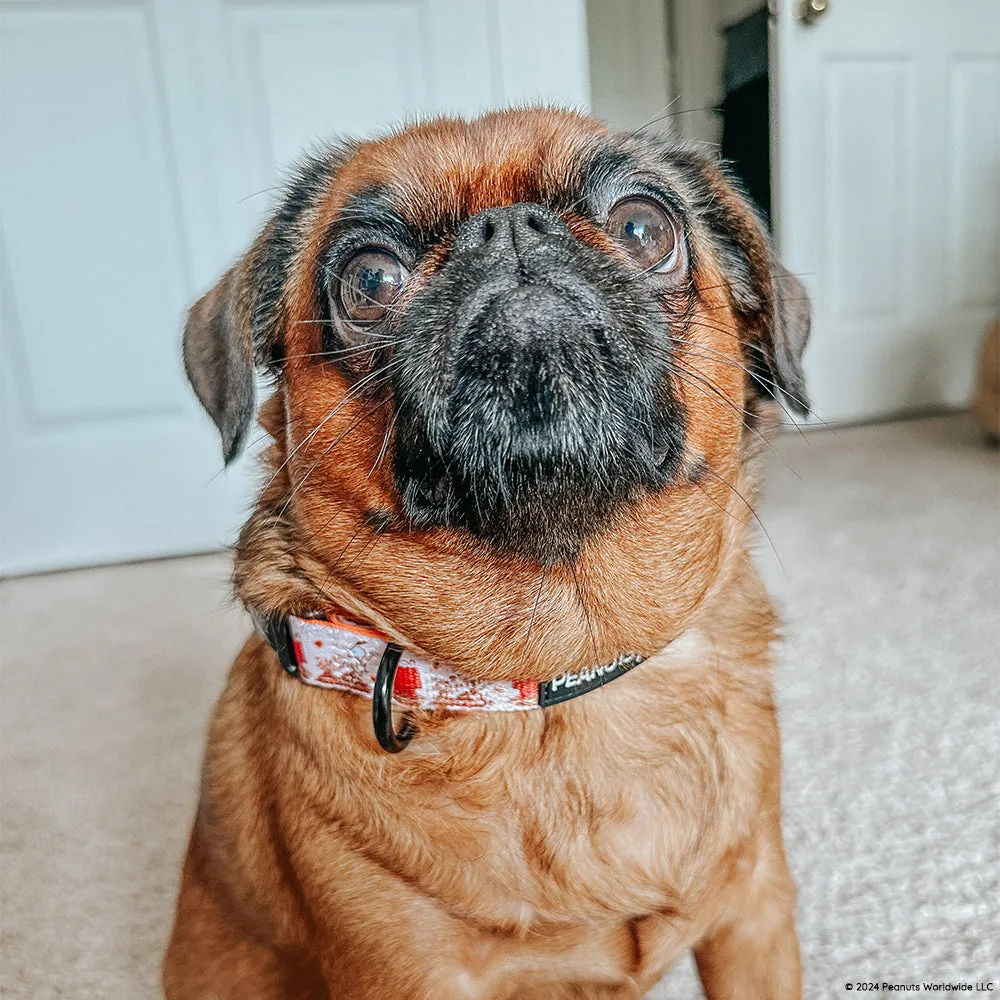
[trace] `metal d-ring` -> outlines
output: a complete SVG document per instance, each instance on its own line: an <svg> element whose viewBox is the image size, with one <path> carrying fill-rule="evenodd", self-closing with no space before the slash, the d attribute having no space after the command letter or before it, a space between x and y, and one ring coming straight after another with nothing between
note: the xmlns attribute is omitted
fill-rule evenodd
<svg viewBox="0 0 1000 1000"><path fill-rule="evenodd" d="M399 730L394 730L392 720L392 696L396 670L404 648L388 642L381 658L374 684L372 716L375 735L381 747L389 753L397 753L403 750L415 734L416 730L409 717L404 717Z"/></svg>

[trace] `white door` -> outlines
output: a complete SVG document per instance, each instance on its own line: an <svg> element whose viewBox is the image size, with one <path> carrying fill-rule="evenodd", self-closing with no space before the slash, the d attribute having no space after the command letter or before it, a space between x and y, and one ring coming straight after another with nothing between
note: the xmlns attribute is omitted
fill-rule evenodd
<svg viewBox="0 0 1000 1000"><path fill-rule="evenodd" d="M1000 309L1000 1L991 0L829 0L811 25L803 21L801 0L772 0L772 66L777 240L786 266L802 275L815 303L814 335L806 356L807 374L818 417L827 420L863 419L906 410L966 404L971 390L976 346L986 324Z"/></svg>
<svg viewBox="0 0 1000 1000"><path fill-rule="evenodd" d="M184 310L246 244L272 202L282 167L315 140L336 131L361 135L420 112L474 112L490 104L544 98L588 104L584 0L301 0L0 0L0 292L0 574L213 549L233 539L253 482L246 462L222 474L218 441L184 381L178 349Z"/></svg>

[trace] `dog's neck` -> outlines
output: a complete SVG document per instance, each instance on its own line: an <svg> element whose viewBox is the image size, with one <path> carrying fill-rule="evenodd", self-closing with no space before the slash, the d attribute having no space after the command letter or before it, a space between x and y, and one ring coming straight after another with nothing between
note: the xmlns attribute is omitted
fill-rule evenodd
<svg viewBox="0 0 1000 1000"><path fill-rule="evenodd" d="M630 541L627 532L606 546L605 559L580 566L524 569L480 551L463 560L462 539L422 542L415 532L398 531L367 556L379 539L362 512L352 510L348 500L334 515L355 520L342 530L349 537L368 530L373 536L353 545L366 556L360 563L352 553L342 560L322 550L298 506L283 435L284 415L280 389L263 409L261 422L275 442L262 459L271 476L235 547L234 583L237 596L259 621L339 607L373 626L413 654L448 663L467 678L498 680L542 679L608 662L627 652L652 656L692 626L713 632L712 620L731 617L735 581L755 574L747 555L747 516L738 504L754 494L753 456L744 456L734 490L719 490L720 498L732 511L715 546L716 567L710 585L682 603L673 600L677 584L669 576L670 539L659 539L659 550L647 553L633 544L636 554L620 551ZM405 613L396 613L374 596L368 585L372 580L401 600ZM451 590L465 596L465 603L445 603ZM639 525L646 537L658 538L650 528ZM713 485L708 480L698 488L702 494ZM450 645L437 645L439 636Z"/></svg>

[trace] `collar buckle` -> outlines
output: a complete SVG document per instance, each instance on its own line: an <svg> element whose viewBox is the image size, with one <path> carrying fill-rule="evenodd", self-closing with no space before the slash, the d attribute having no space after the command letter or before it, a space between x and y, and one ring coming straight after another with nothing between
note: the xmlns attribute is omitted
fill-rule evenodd
<svg viewBox="0 0 1000 1000"><path fill-rule="evenodd" d="M273 613L265 615L251 614L258 630L275 652L283 669L291 676L295 677L299 675L299 661L296 651L295 641L291 632L288 616L280 613Z"/></svg>

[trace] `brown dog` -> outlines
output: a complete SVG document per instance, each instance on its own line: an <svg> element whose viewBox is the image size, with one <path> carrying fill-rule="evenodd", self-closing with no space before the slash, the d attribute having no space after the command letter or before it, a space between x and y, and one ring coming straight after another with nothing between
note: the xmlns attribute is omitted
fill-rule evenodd
<svg viewBox="0 0 1000 1000"><path fill-rule="evenodd" d="M717 168L693 152L646 136L615 134L585 116L541 108L426 122L369 143L339 147L304 164L275 215L248 252L192 310L184 341L189 376L234 456L253 421L255 358L276 380L260 421L273 438L266 485L236 548L235 588L262 628L238 656L210 727L202 790L163 977L169 1000L394 1000L639 997L691 946L708 996L777 1000L801 995L792 885L784 860L779 819L780 751L770 677L777 618L746 550L763 433L776 422L778 392L805 410L800 360L809 322L801 286L774 263L759 222ZM396 730L385 714L401 647L409 680L396 686ZM341 651L310 672L327 635ZM413 693L442 682L428 702Z"/></svg>

